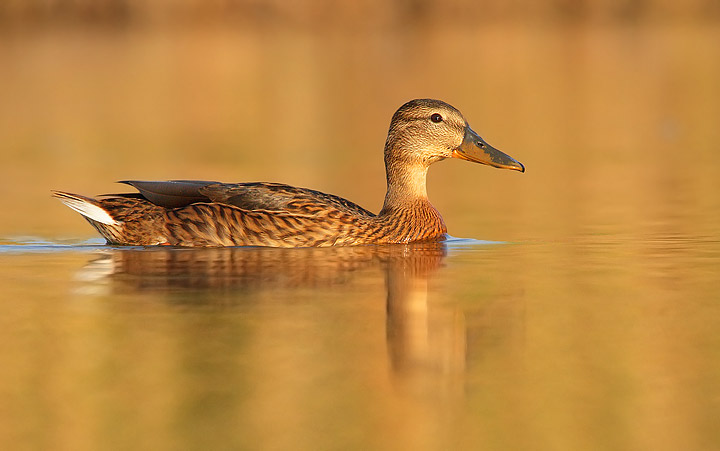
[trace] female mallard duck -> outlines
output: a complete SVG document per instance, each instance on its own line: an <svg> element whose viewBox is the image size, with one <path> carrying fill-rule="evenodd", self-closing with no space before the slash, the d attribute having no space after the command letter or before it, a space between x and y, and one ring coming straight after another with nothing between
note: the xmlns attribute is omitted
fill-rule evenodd
<svg viewBox="0 0 720 451"><path fill-rule="evenodd" d="M52 193L69 207L83 215L110 244L127 245L319 247L327 246L418 242L444 239L447 229L439 213L428 201L426 186L426 172L432 163L451 157L524 172L524 165L489 145L471 129L464 117L457 109L439 100L417 99L405 104L393 115L384 151L387 181L387 191L383 207L377 215L343 198L308 189L273 183L245 183L229 184L206 181L123 181L140 192L102 196L98 199L57 191Z"/></svg>

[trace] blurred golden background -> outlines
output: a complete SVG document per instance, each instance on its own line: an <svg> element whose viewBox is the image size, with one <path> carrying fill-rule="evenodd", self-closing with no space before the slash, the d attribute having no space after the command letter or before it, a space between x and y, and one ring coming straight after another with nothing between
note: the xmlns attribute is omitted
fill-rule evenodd
<svg viewBox="0 0 720 451"><path fill-rule="evenodd" d="M0 150L3 162L0 189L5 205L0 221L3 236L90 237L94 232L47 195L51 188L89 194L116 192L115 180L189 178L228 181L278 181L339 194L377 212L385 192L381 152L390 117L397 107L413 97L436 97L457 106L487 141L520 160L529 168L524 176L458 162L443 162L430 170L430 198L444 215L452 235L509 240L544 238L601 227L632 227L627 233L640 233L675 208L718 211L717 191L720 102L720 9L716 0L674 1L435 2L219 1L35 1L4 1L0 9Z"/></svg>

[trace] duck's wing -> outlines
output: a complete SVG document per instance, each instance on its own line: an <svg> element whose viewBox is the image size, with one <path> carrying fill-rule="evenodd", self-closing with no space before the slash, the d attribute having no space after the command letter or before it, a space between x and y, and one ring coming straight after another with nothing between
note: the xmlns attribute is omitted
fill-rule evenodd
<svg viewBox="0 0 720 451"><path fill-rule="evenodd" d="M154 204L168 208L178 208L201 202L209 202L230 205L249 211L261 210L303 214L312 214L328 208L339 209L352 214L371 217L375 215L367 210L343 198L313 190L275 183L258 182L230 184L208 181L175 180L171 181L138 181L133 180L120 182L134 186L143 197Z"/></svg>
<svg viewBox="0 0 720 451"><path fill-rule="evenodd" d="M213 181L179 180L163 181L150 181L127 180L118 182L135 187L145 199L156 205L168 208L178 208L199 202L210 202L211 200L199 191L204 187L220 183ZM121 194L112 196L133 197L136 195L130 194Z"/></svg>
<svg viewBox="0 0 720 451"><path fill-rule="evenodd" d="M352 214L364 216L374 216L374 214L352 202L340 197L314 190L275 183L255 182L251 183L225 184L208 185L202 188L201 192L205 194L214 202L233 205L246 210L256 210L279 211L294 213L312 214L317 211L329 208L342 210Z"/></svg>

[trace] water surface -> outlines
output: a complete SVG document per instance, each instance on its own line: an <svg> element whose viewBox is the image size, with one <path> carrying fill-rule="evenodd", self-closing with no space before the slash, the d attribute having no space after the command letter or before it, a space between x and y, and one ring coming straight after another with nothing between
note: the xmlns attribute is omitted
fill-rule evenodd
<svg viewBox="0 0 720 451"><path fill-rule="evenodd" d="M400 443L423 449L450 447L574 448L591 443L598 448L669 449L691 442L693 449L710 449L719 438L714 419L718 411L720 305L717 300L720 242L669 240L641 246L607 242L490 244L470 242L328 249L166 249L112 248L95 245L4 244L0 256L4 285L0 333L3 360L0 389L7 414L0 429L3 438L39 447L95 448L111 442L121 448L195 446L291 448L395 448Z"/></svg>

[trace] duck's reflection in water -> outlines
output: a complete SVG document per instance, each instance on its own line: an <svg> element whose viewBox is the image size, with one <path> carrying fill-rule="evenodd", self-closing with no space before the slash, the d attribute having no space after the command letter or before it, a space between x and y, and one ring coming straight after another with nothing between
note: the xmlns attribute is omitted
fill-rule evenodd
<svg viewBox="0 0 720 451"><path fill-rule="evenodd" d="M154 248L112 248L83 268L79 278L87 282L84 286L102 286L114 293L143 292L172 293L196 290L219 293L228 293L232 296L202 296L203 302L232 302L243 298L231 294L236 292L302 288L324 289L350 284L356 273L363 270L377 271L378 282L385 274L387 322L386 332L390 365L397 377L414 379L431 375L446 377L461 374L465 366L465 324L459 306L443 308L428 302L428 282L442 264L448 250L444 243L421 243L423 244L291 249L267 248L220 248L198 249Z"/></svg>
<svg viewBox="0 0 720 451"><path fill-rule="evenodd" d="M200 290L212 292L256 290L260 291L282 288L319 288L344 284L350 279L356 270L380 264L390 250L368 246L364 247L283 249L279 248L167 248L163 247L143 248L114 248L84 267L79 279L109 281L113 292L133 290L141 292L173 292L177 290ZM203 297L204 302L212 302L213 297Z"/></svg>
<svg viewBox="0 0 720 451"><path fill-rule="evenodd" d="M463 314L458 306L442 306L437 302L430 302L428 285L436 270L440 267L445 253L431 249L414 249L405 255L389 259L385 268L387 292L387 339L390 361L395 374L402 379L406 388L419 391L457 389L461 388L463 384L455 384L457 377L461 377L465 369L466 355L466 339L467 333Z"/></svg>

